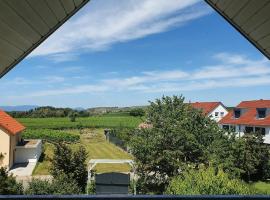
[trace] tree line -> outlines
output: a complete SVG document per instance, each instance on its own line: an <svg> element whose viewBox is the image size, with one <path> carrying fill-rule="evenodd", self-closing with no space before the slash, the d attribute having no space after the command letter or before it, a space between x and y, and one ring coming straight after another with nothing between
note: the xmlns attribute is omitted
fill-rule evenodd
<svg viewBox="0 0 270 200"><path fill-rule="evenodd" d="M26 111L14 111L8 112L12 117L17 118L41 118L60 117L69 117L70 115L74 115L74 114L79 117L89 117L90 115L90 114L87 110L83 110L79 111L69 108L57 108L49 106L43 106L45 107L40 107Z"/></svg>

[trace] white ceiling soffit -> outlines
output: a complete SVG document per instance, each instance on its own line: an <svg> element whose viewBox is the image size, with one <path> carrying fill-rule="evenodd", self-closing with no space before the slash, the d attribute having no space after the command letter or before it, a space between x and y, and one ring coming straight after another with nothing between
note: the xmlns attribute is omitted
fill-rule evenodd
<svg viewBox="0 0 270 200"><path fill-rule="evenodd" d="M74 14L90 0L0 0L0 78L2 77L17 64L40 44Z"/></svg>
<svg viewBox="0 0 270 200"><path fill-rule="evenodd" d="M206 0L207 3L212 7L221 15L232 25L245 37L257 48L270 60L270 0Z"/></svg>

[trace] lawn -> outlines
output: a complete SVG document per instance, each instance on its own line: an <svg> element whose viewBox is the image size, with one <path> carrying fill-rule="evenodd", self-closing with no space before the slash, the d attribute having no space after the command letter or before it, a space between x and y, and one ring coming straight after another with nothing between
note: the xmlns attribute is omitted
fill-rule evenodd
<svg viewBox="0 0 270 200"><path fill-rule="evenodd" d="M18 121L28 128L33 128L37 129L41 128L50 129L59 129L76 128L80 127L89 128L112 128L123 127L132 128L137 127L140 122L142 121L139 117L125 116L102 115L100 116L84 117L76 118L76 122L71 122L69 118L17 118Z"/></svg>
<svg viewBox="0 0 270 200"><path fill-rule="evenodd" d="M260 182L253 183L252 186L256 189L262 193L260 194L268 194L269 196L270 192L270 183L266 182L258 181Z"/></svg>
<svg viewBox="0 0 270 200"><path fill-rule="evenodd" d="M79 145L83 145L86 149L88 153L88 161L91 159L132 159L132 156L121 149L110 143L106 141L104 136L103 129L99 128L100 129L84 129L80 131L78 130L69 130L71 135L77 133L81 132L80 138L80 142L75 144L71 144L71 147L74 149L78 147ZM37 165L32 175L48 175L51 162L53 155L53 145L45 142L44 147L44 157ZM126 172L130 170L130 166L123 164L110 164L112 165L104 164L99 164L96 168L97 172L112 172L110 171L119 172Z"/></svg>

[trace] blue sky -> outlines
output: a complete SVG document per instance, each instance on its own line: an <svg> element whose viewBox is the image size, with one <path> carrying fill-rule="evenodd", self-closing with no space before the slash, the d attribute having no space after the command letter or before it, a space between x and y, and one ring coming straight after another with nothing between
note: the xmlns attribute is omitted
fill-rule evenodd
<svg viewBox="0 0 270 200"><path fill-rule="evenodd" d="M1 94L0 105L48 105L60 107L81 107L145 105L150 101L165 95L184 95L187 101L222 101L225 105L232 106L243 100L258 99L270 99L269 91L270 87L270 63L265 57L221 17L202 1L190 0L93 0L59 29L38 48L0 80L0 90Z"/></svg>

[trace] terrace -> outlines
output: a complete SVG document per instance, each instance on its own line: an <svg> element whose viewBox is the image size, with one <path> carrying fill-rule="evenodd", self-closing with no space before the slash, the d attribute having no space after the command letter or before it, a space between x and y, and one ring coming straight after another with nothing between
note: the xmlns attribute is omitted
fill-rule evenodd
<svg viewBox="0 0 270 200"><path fill-rule="evenodd" d="M3 26L13 27L16 30L22 35L10 34L4 31L4 34L0 32L0 38L4 38L9 43L6 48L0 50L1 59L0 62L0 76L3 76L41 43L60 26L89 1L80 1L63 1L60 5L60 1L50 1L51 8L47 7L44 1L40 1L44 6L41 13L42 17L41 21L50 21L51 28L44 31L44 27L32 19L37 19L36 14L27 12L25 5L19 3L17 4L12 4L13 8L8 7L1 2L1 6L2 11L0 13L5 22ZM215 0L207 0L208 3L216 10L264 54L269 58L270 52L268 40L265 40L270 31L267 23L256 24L259 20L255 20L246 27L247 29L251 27L260 31L253 35L249 35L246 29L243 28L234 20L237 16L242 19L250 19L254 16L264 22L265 20L270 18L270 12L260 17L254 15L261 12L264 7L261 6L261 2L256 4L254 0L249 4L245 1L234 1L225 0L221 1ZM55 196L0 196L0 199L83 199L128 199L158 199L156 200L163 199L269 199L269 196L239 196L235 195L231 196L164 196L162 195L132 196ZM27 155L26 151L39 148L41 145L41 140L27 140L16 145L16 153L19 154ZM19 38L23 38L26 37L31 40L30 44L27 40L18 42L23 52L17 49L8 45L11 44ZM57 20L51 18L51 9L52 7L57 14ZM37 159L39 152L33 152L30 153L33 159ZM41 34L37 36L31 28L31 27L35 27ZM245 6L251 10L252 12L241 12ZM33 0L30 7L38 8L37 4ZM18 30L17 25L18 21L21 22L19 30ZM65 15L61 17L64 9ZM24 162L26 158L30 163L29 158L25 157ZM19 16L15 14L19 12ZM15 156L19 158L23 156ZM29 24L31 25L29 29Z"/></svg>

